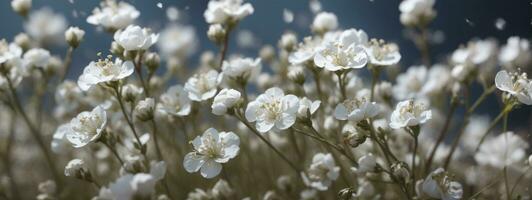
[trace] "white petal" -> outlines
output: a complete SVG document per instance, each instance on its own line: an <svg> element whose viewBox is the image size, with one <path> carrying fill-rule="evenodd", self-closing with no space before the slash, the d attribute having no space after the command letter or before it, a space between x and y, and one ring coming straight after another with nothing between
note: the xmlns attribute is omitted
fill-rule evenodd
<svg viewBox="0 0 532 200"><path fill-rule="evenodd" d="M205 162L201 168L201 174L204 178L208 178L209 179L215 177L220 173L222 169L222 165L218 163L213 160L207 160L209 161Z"/></svg>

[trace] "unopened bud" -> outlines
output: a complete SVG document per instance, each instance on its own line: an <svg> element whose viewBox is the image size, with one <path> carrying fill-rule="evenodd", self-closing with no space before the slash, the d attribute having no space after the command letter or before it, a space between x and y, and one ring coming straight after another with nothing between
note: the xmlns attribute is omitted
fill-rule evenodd
<svg viewBox="0 0 532 200"><path fill-rule="evenodd" d="M148 68L148 70L152 73L156 71L160 64L160 57L157 53L151 52L152 53L147 53L145 56L145 63Z"/></svg>
<svg viewBox="0 0 532 200"><path fill-rule="evenodd" d="M29 49L31 46L31 40L29 36L27 34L23 33L20 33L16 35L14 39L14 42L25 51Z"/></svg>
<svg viewBox="0 0 532 200"><path fill-rule="evenodd" d="M82 41L85 34L85 31L77 27L69 27L65 32L65 39L66 41L71 47L76 48L78 47L81 41Z"/></svg>
<svg viewBox="0 0 532 200"><path fill-rule="evenodd" d="M20 15L26 17L30 10L32 6L32 0L12 0L11 3L11 5L12 9Z"/></svg>
<svg viewBox="0 0 532 200"><path fill-rule="evenodd" d="M222 44L226 34L226 30L219 24L212 24L214 25L210 25L210 26L207 33L209 39L217 44Z"/></svg>
<svg viewBox="0 0 532 200"><path fill-rule="evenodd" d="M115 42L112 42L111 45L110 52L115 55L118 56L122 57L124 53L125 50L124 49L121 45Z"/></svg>
<svg viewBox="0 0 532 200"><path fill-rule="evenodd" d="M147 121L153 119L154 115L154 111L155 103L153 98L146 98L146 99L139 101L136 107L135 108L135 112L138 119L142 121Z"/></svg>

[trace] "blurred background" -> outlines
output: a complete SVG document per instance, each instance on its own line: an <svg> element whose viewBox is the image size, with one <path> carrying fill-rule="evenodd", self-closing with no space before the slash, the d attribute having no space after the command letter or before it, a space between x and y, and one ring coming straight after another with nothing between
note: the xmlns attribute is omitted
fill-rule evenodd
<svg viewBox="0 0 532 200"><path fill-rule="evenodd" d="M437 17L430 27L434 34L432 50L432 59L436 61L444 60L446 55L469 40L476 37L482 39L493 37L503 44L509 36L518 36L531 39L532 33L532 2L528 0L436 0ZM309 8L309 0L249 0L255 8L255 13L241 22L236 35L244 40L231 39L229 53L236 52L251 56L256 56L259 48L265 44L276 45L281 35L286 31L296 32L299 39L310 34L309 25L312 21L313 15ZM402 56L401 65L406 67L420 63L419 54L399 20L398 0L328 0L321 2L323 11L333 12L337 15L341 28L355 28L365 30L370 37L381 38L398 43ZM208 0L127 0L142 13L137 23L157 31L172 23L190 25L195 28L199 44L197 52L208 50L218 51L216 47L207 39L206 33L208 26L204 20L203 13L207 5ZM71 79L77 79L84 67L92 60L96 59L97 52L107 52L112 36L87 23L86 18L100 2L96 0L34 0L32 10L48 7L65 16L71 26L78 26L87 32L85 40L74 54L72 69L67 76ZM11 41L15 35L24 31L22 18L11 10L10 1L6 0L0 2L0 37ZM512 112L509 122L511 126L517 126L531 130L531 108L525 108ZM492 109L499 104L493 99L480 107L479 113L495 116L499 109ZM168 9L179 11L178 19L174 21L168 18ZM52 48L52 52L57 55L64 55L66 45ZM294 17L290 24L283 19L283 12L292 12ZM190 62L193 67L198 59L197 53Z"/></svg>

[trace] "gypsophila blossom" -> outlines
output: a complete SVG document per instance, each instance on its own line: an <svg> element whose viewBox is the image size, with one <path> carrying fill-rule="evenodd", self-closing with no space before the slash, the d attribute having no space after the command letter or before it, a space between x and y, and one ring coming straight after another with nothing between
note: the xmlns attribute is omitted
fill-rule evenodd
<svg viewBox="0 0 532 200"><path fill-rule="evenodd" d="M321 101L317 100L316 101L312 101L306 97L302 97L304 98L300 98L299 103L299 108L297 113L298 117L304 117L302 118L308 117L316 112L319 108L321 104Z"/></svg>
<svg viewBox="0 0 532 200"><path fill-rule="evenodd" d="M32 4L32 0L12 0L11 2L11 6L13 10L23 16L26 16L31 8Z"/></svg>
<svg viewBox="0 0 532 200"><path fill-rule="evenodd" d="M258 96L256 100L250 102L247 107L245 113L246 119L250 122L256 122L256 127L259 132L265 133L273 129L276 130L284 130L289 128L295 123L297 114L299 107L299 99L293 95L285 95L282 89L275 87L267 90L262 94Z"/></svg>
<svg viewBox="0 0 532 200"><path fill-rule="evenodd" d="M70 132L72 131L70 125L70 123L64 123L59 126L54 133L52 138L51 145L51 149L54 153L61 154L65 153L68 149L69 146L71 146L69 141L66 139L65 135Z"/></svg>
<svg viewBox="0 0 532 200"><path fill-rule="evenodd" d="M512 166L520 163L526 159L526 151L530 145L519 136L511 132L506 132L492 138L488 138L480 147L478 152L474 155L475 161L481 165L486 165L497 168L501 169L508 166Z"/></svg>
<svg viewBox="0 0 532 200"><path fill-rule="evenodd" d="M314 57L314 62L318 67L323 68L329 71L333 71L355 69L364 67L368 62L368 57L365 50L364 46L367 41L367 37L363 31L357 31L354 29L343 31L337 40L329 41L319 47Z"/></svg>
<svg viewBox="0 0 532 200"><path fill-rule="evenodd" d="M231 159L235 158L240 150L239 146L240 142L239 138L234 132L219 132L213 128L208 128L201 136L197 136L191 143L193 145L194 151L187 154L184 159L183 164L187 172L191 173L200 171L202 176L206 178L212 178L218 175L222 169L222 164L227 162Z"/></svg>
<svg viewBox="0 0 532 200"><path fill-rule="evenodd" d="M67 22L64 16L59 14L54 13L50 8L45 7L31 13L30 14L28 19L24 25L24 28L27 34L28 34L34 39L42 43L47 44L56 44L64 41L63 36L64 33L67 28Z"/></svg>
<svg viewBox="0 0 532 200"><path fill-rule="evenodd" d="M206 72L194 74L191 78L189 78L185 84L184 89L188 92L188 96L191 100L196 101L202 101L207 100L215 96L217 91L217 88L220 83L222 79L222 75L215 70L210 70Z"/></svg>
<svg viewBox="0 0 532 200"><path fill-rule="evenodd" d="M228 60L230 61L224 61L222 67L222 72L224 76L234 79L238 80L239 79L246 81L255 78L260 72L262 67L260 58L253 59L251 58L246 58L237 57Z"/></svg>
<svg viewBox="0 0 532 200"><path fill-rule="evenodd" d="M354 99L349 99L337 105L334 111L334 117L339 120L347 120L351 121L355 123L359 122L363 120L373 118L379 114L379 107L376 102L371 102L364 97L360 98Z"/></svg>
<svg viewBox="0 0 532 200"><path fill-rule="evenodd" d="M127 51L147 50L154 44L158 41L159 34L153 34L149 29L134 25L128 25L125 29L121 29L115 32L114 37L115 42L116 42Z"/></svg>
<svg viewBox="0 0 532 200"><path fill-rule="evenodd" d="M249 3L244 3L243 5L243 0L210 0L208 4L207 8L204 13L205 20L211 24L216 24L233 23L241 20L249 15L253 14L254 10L253 6Z"/></svg>
<svg viewBox="0 0 532 200"><path fill-rule="evenodd" d="M326 12L322 12L317 14L312 23L311 29L316 32L320 33L324 33L335 29L338 27L338 20L335 14L334 13Z"/></svg>
<svg viewBox="0 0 532 200"><path fill-rule="evenodd" d="M304 183L308 186L316 189L321 191L325 191L331 186L332 182L336 180L339 176L340 167L336 166L334 159L330 153L325 154L323 153L318 153L313 156L312 163L306 172L302 172L302 176Z"/></svg>
<svg viewBox="0 0 532 200"><path fill-rule="evenodd" d="M139 101L135 107L135 115L136 115L138 119L143 120L145 121L153 118L155 107L155 100L152 98L146 98L146 99Z"/></svg>
<svg viewBox="0 0 532 200"><path fill-rule="evenodd" d="M50 52L47 50L40 48L33 48L24 53L23 57L24 65L27 70L29 70L32 68L40 68L45 69L48 65L50 61L51 57Z"/></svg>
<svg viewBox="0 0 532 200"><path fill-rule="evenodd" d="M66 134L67 139L75 148L79 148L87 145L87 144L96 142L101 136L104 131L107 124L107 114L105 110L101 106L97 106L91 111L85 111L80 113L74 118L70 122L70 130Z"/></svg>
<svg viewBox="0 0 532 200"><path fill-rule="evenodd" d="M371 172L375 171L375 168L377 165L376 157L371 153L368 153L368 154L361 157L358 160L359 167L355 169L357 173L362 173Z"/></svg>
<svg viewBox="0 0 532 200"><path fill-rule="evenodd" d="M498 58L499 60L504 66L511 67L515 66L520 67L526 67L532 60L532 53L530 47L530 42L528 39L515 36L507 38L507 42L501 49Z"/></svg>
<svg viewBox="0 0 532 200"><path fill-rule="evenodd" d="M412 25L422 25L431 21L435 17L436 13L433 8L436 0L404 0L399 4L399 9L401 13L400 18L401 23L408 26Z"/></svg>
<svg viewBox="0 0 532 200"><path fill-rule="evenodd" d="M116 30L124 28L133 23L136 18L141 14L136 8L129 4L123 1L117 2L113 0L105 0L107 1L102 1L101 5L93 10L91 15L87 17L87 22L94 25L101 26L106 29L111 30Z"/></svg>
<svg viewBox="0 0 532 200"><path fill-rule="evenodd" d="M212 105L211 104L212 113L216 115L224 115L227 111L227 110L232 108L241 98L241 94L239 91L232 89L228 89L224 88L215 96Z"/></svg>
<svg viewBox="0 0 532 200"><path fill-rule="evenodd" d="M371 39L368 45L365 49L367 54L369 58L369 62L373 65L382 66L389 66L397 64L400 61L401 57L398 46L394 43L387 43L383 40Z"/></svg>
<svg viewBox="0 0 532 200"><path fill-rule="evenodd" d="M109 56L104 59L100 59L96 62L92 61L84 68L83 73L79 78L77 83L80 88L84 91L88 90L95 85L102 83L107 83L113 81L117 81L125 78L131 75L134 71L134 64L130 61L126 61L124 62L117 57L113 63L112 58L113 57Z"/></svg>
<svg viewBox="0 0 532 200"><path fill-rule="evenodd" d="M65 35L65 39L70 46L74 47L74 48L78 46L81 41L83 40L85 33L86 32L78 27L70 27L66 30Z"/></svg>
<svg viewBox="0 0 532 200"><path fill-rule="evenodd" d="M412 100L405 100L407 101L402 101L398 103L395 109L392 113L390 119L390 124L389 124L391 128L396 129L419 125L426 122L432 118L432 114L431 110L427 108L425 104Z"/></svg>
<svg viewBox="0 0 532 200"><path fill-rule="evenodd" d="M446 200L457 200L462 199L463 193L462 185L458 182L454 181L442 168L438 168L432 172L423 180L418 182L416 189L417 193L423 198L432 198Z"/></svg>
<svg viewBox="0 0 532 200"><path fill-rule="evenodd" d="M198 44L198 40L196 37L196 32L193 27L189 26L179 25L172 25L167 27L160 32L160 36L157 42L157 46L161 51L161 55L165 57L170 57L174 56L183 57L188 56L192 54L196 51Z"/></svg>
<svg viewBox="0 0 532 200"><path fill-rule="evenodd" d="M180 116L186 116L190 113L191 109L191 101L188 96L188 94L181 85L175 85L167 89L167 91L160 96L160 102L158 106L158 111L169 115Z"/></svg>
<svg viewBox="0 0 532 200"><path fill-rule="evenodd" d="M495 79L495 83L496 87L500 90L508 93L508 94L517 98L519 102L528 105L532 105L532 80L528 79L526 73L519 74L515 73L512 74L504 70L497 72Z"/></svg>

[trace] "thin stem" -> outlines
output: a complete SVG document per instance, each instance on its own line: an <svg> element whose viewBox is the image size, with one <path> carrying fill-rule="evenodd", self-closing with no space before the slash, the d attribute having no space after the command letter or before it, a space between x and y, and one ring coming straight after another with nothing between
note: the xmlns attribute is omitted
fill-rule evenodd
<svg viewBox="0 0 532 200"><path fill-rule="evenodd" d="M323 101L324 95L323 97L323 93L321 87L321 80L320 75L318 71L314 69L310 70L312 71L315 81L317 94L318 94L319 99Z"/></svg>
<svg viewBox="0 0 532 200"><path fill-rule="evenodd" d="M450 123L453 115L458 105L458 101L452 100L451 105L449 112L447 114L445 122L443 127L440 132L435 144L431 151L425 167L425 175L426 173L427 175L430 170L436 151L443 140L450 126Z"/></svg>
<svg viewBox="0 0 532 200"><path fill-rule="evenodd" d="M145 83L142 72L142 66L143 52L138 52L138 54L136 58L133 63L134 63L135 67L135 71L137 75L147 97L150 97L149 83Z"/></svg>
<svg viewBox="0 0 532 200"><path fill-rule="evenodd" d="M126 120L130 128L131 129L138 144L142 151L143 146L137 133L133 124L129 118L125 108L122 100L121 91L119 88L121 86L115 86L114 89L116 96L117 100L119 104L124 117ZM143 152L142 152L143 154L145 153Z"/></svg>
<svg viewBox="0 0 532 200"><path fill-rule="evenodd" d="M117 149L115 149L110 145L105 142L102 142L113 154L117 159L120 163L122 167L124 164L123 160L121 158L116 150Z"/></svg>
<svg viewBox="0 0 532 200"><path fill-rule="evenodd" d="M218 63L218 69L221 69L227 53L229 46L229 42L230 34L232 30L235 27L232 25L228 25L226 30L226 34L224 36L222 45L220 51L220 59Z"/></svg>
<svg viewBox="0 0 532 200"><path fill-rule="evenodd" d="M511 105L507 106L505 106L505 107L499 114L490 124L490 126L486 130L483 135L478 144L477 143L476 152L477 152L484 141L489 133L496 125L506 114L507 113L511 111L513 106Z"/></svg>
<svg viewBox="0 0 532 200"><path fill-rule="evenodd" d="M372 76L372 81L371 90L370 101L374 101L375 91L375 87L379 79L380 73L380 71L378 67L374 66L372 70L371 68Z"/></svg>
<svg viewBox="0 0 532 200"><path fill-rule="evenodd" d="M14 125L14 121L16 113L17 112L13 112L12 111L13 115L11 118L11 122L9 125L9 133L8 140L5 152L5 154L2 158L4 163L7 175L9 178L10 186L13 200L14 199L21 199L17 184L14 175L12 171L11 160L11 151L14 144L15 134Z"/></svg>
<svg viewBox="0 0 532 200"><path fill-rule="evenodd" d="M504 185L506 193L507 198L505 198L510 200L511 198L510 190L509 185L508 174L507 170L508 172L506 165L503 169L504 177Z"/></svg>
<svg viewBox="0 0 532 200"><path fill-rule="evenodd" d="M342 100L346 100L347 98L346 90L345 85L344 79L345 75L348 72L337 72L339 73L335 73L337 74L339 87L342 96Z"/></svg>
<svg viewBox="0 0 532 200"><path fill-rule="evenodd" d="M156 123L154 118L151 119L152 132L154 143L156 150L157 155L159 160L164 160L163 156L162 155L162 151L161 153L160 147L158 143L158 136Z"/></svg>
<svg viewBox="0 0 532 200"><path fill-rule="evenodd" d="M60 77L60 81L63 82L68 74L68 70L69 71L72 59L72 55L74 50L74 47L70 46L69 47L66 52L65 59L63 64L63 68L64 70Z"/></svg>
<svg viewBox="0 0 532 200"><path fill-rule="evenodd" d="M412 182L412 190L414 194L416 190L416 162L414 161L416 161L415 157L416 159L418 144L418 139L417 135L413 135L414 139L414 146L412 158L412 166L411 170Z"/></svg>

